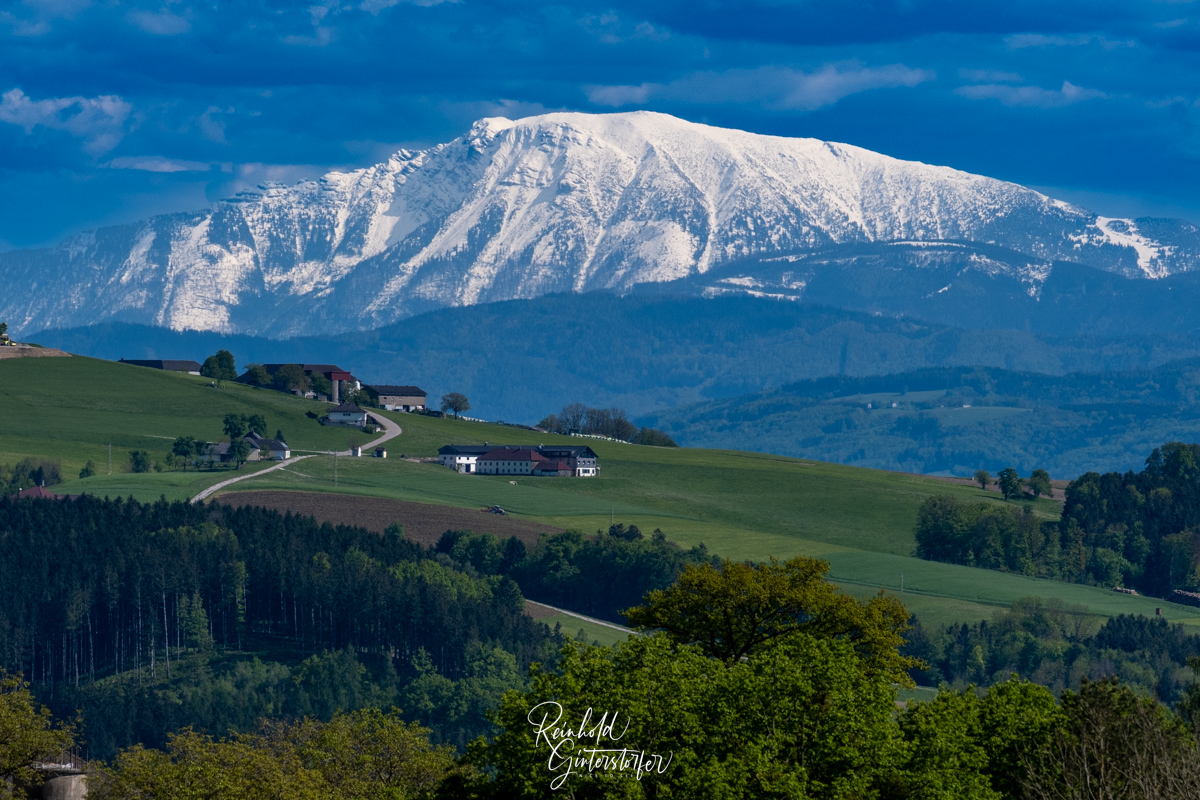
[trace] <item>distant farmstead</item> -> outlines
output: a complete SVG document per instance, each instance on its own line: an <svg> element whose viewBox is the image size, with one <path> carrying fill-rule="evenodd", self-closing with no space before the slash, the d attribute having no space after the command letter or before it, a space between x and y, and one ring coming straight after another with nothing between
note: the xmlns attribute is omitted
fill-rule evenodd
<svg viewBox="0 0 1200 800"><path fill-rule="evenodd" d="M447 445L439 449L439 461L445 466L463 474L502 475L521 475L541 477L561 476L566 477L594 477L599 473L598 455L588 446L554 446L486 445Z"/></svg>
<svg viewBox="0 0 1200 800"><path fill-rule="evenodd" d="M334 403L339 403L341 395L350 390L357 391L363 388L361 381L353 376L350 372L332 364L293 364L301 369L305 376L311 380L315 376L322 376L330 382L331 398ZM262 364L263 368L273 382L276 375L282 368L294 365L284 364ZM252 371L246 371L236 379L238 383L252 384L254 380ZM316 397L315 393L309 392L310 395Z"/></svg>
<svg viewBox="0 0 1200 800"><path fill-rule="evenodd" d="M243 437L249 446L248 454L245 460L249 462L264 460L285 460L290 458L290 447L283 441L261 437L256 433L252 432ZM199 460L214 463L232 463L234 459L230 452L230 442L209 443Z"/></svg>
<svg viewBox="0 0 1200 800"><path fill-rule="evenodd" d="M193 360L138 360L120 359L120 363L168 371L182 372L199 376L201 369L201 364Z"/></svg>
<svg viewBox="0 0 1200 800"><path fill-rule="evenodd" d="M427 395L425 391L415 386L393 385L367 385L367 389L375 398L381 408L390 411L400 411L409 412L426 410Z"/></svg>

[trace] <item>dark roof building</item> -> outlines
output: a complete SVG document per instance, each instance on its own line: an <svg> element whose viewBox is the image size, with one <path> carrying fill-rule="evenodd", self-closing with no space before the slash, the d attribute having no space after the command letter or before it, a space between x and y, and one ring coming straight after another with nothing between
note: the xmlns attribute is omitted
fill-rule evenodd
<svg viewBox="0 0 1200 800"><path fill-rule="evenodd" d="M439 448L439 455L447 455L480 456L494 449L495 445L485 445L447 445Z"/></svg>
<svg viewBox="0 0 1200 800"><path fill-rule="evenodd" d="M63 499L63 497L49 491L40 485L20 490L13 498L20 499L51 499L58 500Z"/></svg>
<svg viewBox="0 0 1200 800"><path fill-rule="evenodd" d="M140 360L120 359L120 363L168 371L184 372L199 375L201 368L201 364L193 360Z"/></svg>

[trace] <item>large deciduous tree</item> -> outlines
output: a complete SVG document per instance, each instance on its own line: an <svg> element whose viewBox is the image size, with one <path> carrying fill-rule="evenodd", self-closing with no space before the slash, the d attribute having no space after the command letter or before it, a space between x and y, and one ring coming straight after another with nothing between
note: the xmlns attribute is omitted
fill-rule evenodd
<svg viewBox="0 0 1200 800"><path fill-rule="evenodd" d="M1034 469L1026 483L1035 498L1045 495L1049 496L1052 495L1052 487L1049 473L1044 469Z"/></svg>
<svg viewBox="0 0 1200 800"><path fill-rule="evenodd" d="M441 411L450 411L454 413L456 419L465 411L470 410L471 406L469 400L464 394L457 392L451 392L442 396L441 401Z"/></svg>
<svg viewBox="0 0 1200 800"><path fill-rule="evenodd" d="M773 558L768 563L752 564L722 560L718 568L709 563L686 566L674 586L648 593L645 604L625 612L630 624L641 629L661 629L677 642L698 645L710 656L734 663L767 643L801 633L848 641L865 659L867 663L896 682L911 684L905 671L919 663L896 652L908 627L909 613L897 599L881 594L863 605L826 580L828 562L799 556L783 563Z"/></svg>
<svg viewBox="0 0 1200 800"><path fill-rule="evenodd" d="M1019 475L1015 469L1011 467L1007 467L1001 470L997 477L997 481L1001 492L1006 500L1020 497L1023 492L1023 484Z"/></svg>
<svg viewBox="0 0 1200 800"><path fill-rule="evenodd" d="M227 350L223 349L205 359L201 369L201 375L216 380L219 387L225 381L237 380L236 364L233 355Z"/></svg>
<svg viewBox="0 0 1200 800"><path fill-rule="evenodd" d="M56 724L49 711L34 701L28 684L18 676L10 674L0 669L0 800L24 796L23 792L39 785L43 778L34 766L41 762L59 760L62 751L70 749L73 744L73 733L70 727Z"/></svg>

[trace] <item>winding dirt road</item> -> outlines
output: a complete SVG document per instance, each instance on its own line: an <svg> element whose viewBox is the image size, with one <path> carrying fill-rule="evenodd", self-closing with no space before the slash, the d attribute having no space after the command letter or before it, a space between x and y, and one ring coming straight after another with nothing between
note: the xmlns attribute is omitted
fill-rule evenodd
<svg viewBox="0 0 1200 800"><path fill-rule="evenodd" d="M324 454L344 456L350 456L352 452L348 449L343 451L319 451L304 455L295 456L266 469L237 476L217 483L206 488L190 500L191 504L199 503L220 490L232 484L277 470L318 454ZM369 417L384 428L384 434L376 439L364 445L363 450L372 449L402 434L402 427L392 420L380 415L369 414Z"/></svg>

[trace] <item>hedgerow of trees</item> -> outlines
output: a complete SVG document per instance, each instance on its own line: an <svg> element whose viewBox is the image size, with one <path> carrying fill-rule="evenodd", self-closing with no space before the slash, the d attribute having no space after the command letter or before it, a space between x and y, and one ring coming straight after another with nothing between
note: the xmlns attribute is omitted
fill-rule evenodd
<svg viewBox="0 0 1200 800"><path fill-rule="evenodd" d="M640 429L630 421L625 410L618 408L591 408L577 402L563 406L558 414L550 414L538 423L537 427L545 431L565 435L573 433L601 436L637 444L668 447L678 446L669 435L659 430L644 427Z"/></svg>
<svg viewBox="0 0 1200 800"><path fill-rule="evenodd" d="M1068 484L1060 520L1040 523L1031 510L978 502L965 502L949 497L931 497L922 504L916 525L917 555L926 559L971 565L1109 587L1123 586L1145 594L1166 597L1175 591L1200 592L1200 468L1200 445L1171 442L1153 450L1141 472L1086 473ZM1029 481L1035 492L1048 490L1048 476L1034 474Z"/></svg>
<svg viewBox="0 0 1200 800"><path fill-rule="evenodd" d="M624 624L623 611L639 603L647 592L668 587L687 566L715 560L702 544L685 550L657 530L647 539L635 525L617 524L588 537L575 530L544 537L529 552L516 537L503 541L491 534L474 534L468 531L446 531L434 549L448 556L455 563L487 575L504 575L513 579L527 598L581 613Z"/></svg>

